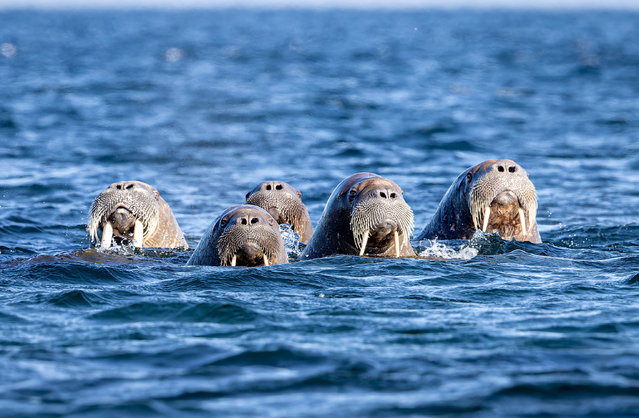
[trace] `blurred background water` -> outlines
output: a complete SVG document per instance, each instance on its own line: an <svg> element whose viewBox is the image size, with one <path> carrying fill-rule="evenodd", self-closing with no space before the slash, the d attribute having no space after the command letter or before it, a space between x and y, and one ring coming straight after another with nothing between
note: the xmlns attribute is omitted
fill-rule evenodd
<svg viewBox="0 0 639 418"><path fill-rule="evenodd" d="M639 412L639 14L628 12L422 11L270 11L220 10L160 12L0 12L0 415L95 416L173 415L348 416L440 415L497 416L598 415L628 416ZM213 218L264 179L282 179L300 189L316 223L333 186L356 171L372 171L398 182L414 211L417 231L424 227L450 183L464 168L491 158L512 158L524 166L537 187L540 204L538 218L543 244L509 242L481 234L469 242L415 243L425 255L441 255L445 260L337 257L263 268L185 267L190 252L89 253L85 222L91 201L111 182L136 178L156 186L170 205L193 247Z"/></svg>

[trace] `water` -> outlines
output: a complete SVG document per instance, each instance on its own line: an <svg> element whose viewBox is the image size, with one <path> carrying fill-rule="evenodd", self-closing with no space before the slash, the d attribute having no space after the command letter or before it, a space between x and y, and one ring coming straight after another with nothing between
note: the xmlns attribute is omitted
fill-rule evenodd
<svg viewBox="0 0 639 418"><path fill-rule="evenodd" d="M331 416L462 415L474 416L639 415L639 31L639 14L622 12L437 12L259 11L233 10L180 12L0 12L0 415L95 416L188 415ZM424 227L451 181L465 168L489 158L512 158L524 166L537 186L540 205L538 217L543 244L508 242L481 233L470 241L416 243L421 253L438 259L385 260L344 256L255 269L184 266L190 252L124 251L108 254L91 251L84 228L90 203L108 183L136 178L156 186L172 207L193 248L212 219L264 179L282 179L301 189L315 223L334 185L351 173L368 169L400 183L415 214L417 232ZM289 236L289 253L300 254Z"/></svg>

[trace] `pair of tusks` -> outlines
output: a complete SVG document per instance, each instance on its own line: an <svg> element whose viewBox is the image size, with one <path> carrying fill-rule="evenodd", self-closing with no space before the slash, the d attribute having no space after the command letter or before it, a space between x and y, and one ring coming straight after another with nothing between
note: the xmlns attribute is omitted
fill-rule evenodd
<svg viewBox="0 0 639 418"><path fill-rule="evenodd" d="M394 241L395 253L396 257L400 258L400 245L399 236L397 231L395 231L394 234ZM367 242L369 237L369 233L365 233L360 250L359 256L363 256L365 253Z"/></svg>
<svg viewBox="0 0 639 418"><path fill-rule="evenodd" d="M232 258L231 263L230 265L235 267L237 263L237 255L234 255ZM268 258L265 254L263 254L264 266L269 266L270 264Z"/></svg>
<svg viewBox="0 0 639 418"><path fill-rule="evenodd" d="M528 234L526 226L525 214L522 208L519 208L518 210L520 222L521 223L522 233L524 236ZM483 232L487 232L491 210L490 207L486 207L485 210L483 220L483 225L482 230Z"/></svg>
<svg viewBox="0 0 639 418"><path fill-rule="evenodd" d="M101 243L101 248L110 248L111 246L113 235L113 227L109 221L106 221L103 225L103 229ZM143 238L144 228L142 222L136 219L134 228L133 241L134 247L141 248L143 243Z"/></svg>

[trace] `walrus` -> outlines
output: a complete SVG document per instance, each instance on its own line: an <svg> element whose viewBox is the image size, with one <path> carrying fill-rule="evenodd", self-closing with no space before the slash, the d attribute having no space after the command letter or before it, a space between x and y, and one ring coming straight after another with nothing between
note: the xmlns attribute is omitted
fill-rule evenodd
<svg viewBox="0 0 639 418"><path fill-rule="evenodd" d="M339 254L382 257L404 257L416 255L410 244L410 236L413 230L413 212L404 200L402 189L392 181L372 173L356 173L345 179L335 188L327 202L319 223L309 243L301 255L301 259L310 259Z"/></svg>
<svg viewBox="0 0 639 418"><path fill-rule="evenodd" d="M505 240L511 239L541 243L541 239L536 221L537 203L536 191L525 170L512 160L487 160L462 172L448 190L439 204L437 211L417 239L470 239L477 229L487 232L496 232Z"/></svg>
<svg viewBox="0 0 639 418"><path fill-rule="evenodd" d="M288 258L280 232L278 223L268 212L261 208L253 205L236 205L226 209L210 226L187 263L189 265L232 266L265 266L288 263Z"/></svg>
<svg viewBox="0 0 639 418"><path fill-rule="evenodd" d="M258 206L268 211L275 220L280 224L288 224L299 236L299 241L303 243L307 243L314 232L307 209L301 200L302 196L301 192L294 188L290 184L279 181L265 181L256 186L253 190L246 194L246 203Z"/></svg>
<svg viewBox="0 0 639 418"><path fill-rule="evenodd" d="M138 181L123 181L112 184L95 199L91 207L87 223L87 230L94 245L100 244L100 248L110 248L112 244L121 245L133 244L137 248L182 248L187 249L188 245L180 228L169 206L156 189L145 183Z"/></svg>

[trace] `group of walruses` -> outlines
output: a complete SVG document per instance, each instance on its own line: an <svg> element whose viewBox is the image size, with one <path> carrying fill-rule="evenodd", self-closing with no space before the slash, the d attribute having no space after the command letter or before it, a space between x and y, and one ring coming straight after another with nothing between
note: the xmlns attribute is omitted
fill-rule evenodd
<svg viewBox="0 0 639 418"><path fill-rule="evenodd" d="M410 241L414 226L412 210L404 200L402 189L393 181L372 173L356 173L343 180L333 191L314 231L300 192L288 184L280 181L264 181L247 194L245 203L227 208L210 225L188 261L192 265L233 266L259 266L288 263L288 258L278 224L288 224L306 246L300 256L302 260L341 254L380 257L416 257ZM524 169L512 160L489 160L472 167L461 173L447 191L433 217L416 239L470 239L477 230L497 233L504 239L541 242L536 222L537 200L535 188ZM154 187L139 181L126 181L112 184L98 196L92 204L86 227L94 244L108 249L114 245L132 245L142 248L189 248L169 206Z"/></svg>

